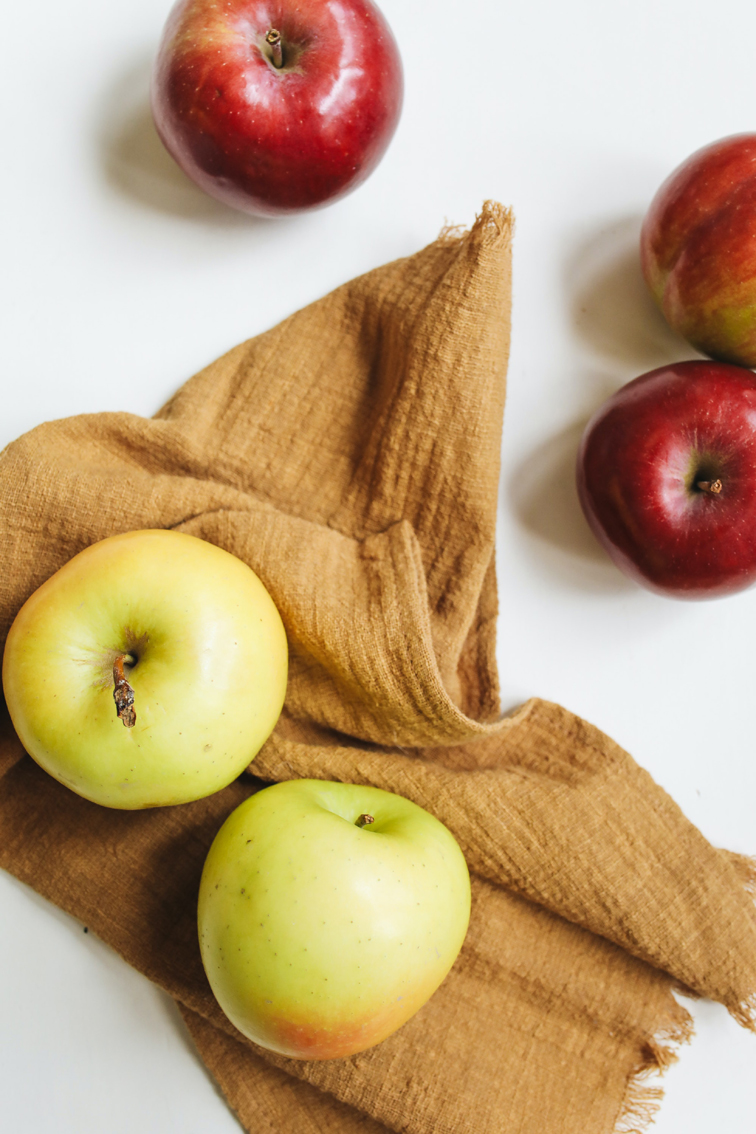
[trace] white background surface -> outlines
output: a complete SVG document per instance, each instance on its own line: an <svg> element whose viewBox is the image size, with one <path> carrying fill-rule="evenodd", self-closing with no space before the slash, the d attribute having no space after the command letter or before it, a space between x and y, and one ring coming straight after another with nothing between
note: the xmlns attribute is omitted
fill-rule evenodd
<svg viewBox="0 0 756 1134"><path fill-rule="evenodd" d="M448 0L385 0L383 6L403 51L406 80L405 109L395 140L374 177L346 201L312 215L274 222L248 219L206 199L172 166L151 129L147 98L149 65L168 9L163 0L110 4L98 0L38 1L5 10L2 90L4 167L0 446L45 419L116 408L151 415L188 376L222 352L358 273L424 246L446 220L469 223L487 196L516 207L513 341L504 441L498 555L501 607L499 652L505 708L535 694L559 701L605 729L647 767L714 844L756 853L756 757L752 738L756 591L716 602L684 605L649 595L623 579L596 546L579 513L571 468L581 426L608 394L644 370L694 353L667 330L644 293L635 254L641 216L662 179L695 148L722 135L756 128L753 64L756 6L746 0L479 1L472 11ZM239 1127L202 1068L172 1004L80 926L6 875L0 875L0 1128L20 1134L238 1134ZM659 1134L753 1134L756 1036L741 1031L718 1005L693 1005L699 1035L665 1078L667 1097L655 1127Z"/></svg>

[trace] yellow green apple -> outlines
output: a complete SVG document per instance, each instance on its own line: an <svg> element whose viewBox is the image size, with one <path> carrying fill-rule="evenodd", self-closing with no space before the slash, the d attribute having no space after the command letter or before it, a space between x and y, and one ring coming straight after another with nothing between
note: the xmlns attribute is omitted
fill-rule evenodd
<svg viewBox="0 0 756 1134"><path fill-rule="evenodd" d="M111 807L133 809L189 802L221 789L242 772L270 734L282 709L287 675L287 643L280 616L264 585L249 567L233 555L196 537L164 529L131 532L100 541L71 559L27 600L10 628L3 659L3 687L12 722L27 752L51 775L87 799Z"/></svg>
<svg viewBox="0 0 756 1134"><path fill-rule="evenodd" d="M446 977L464 941L470 914L470 880L465 860L455 838L441 822L408 799L376 788L311 780L279 782L250 797L229 816L210 847L200 886L198 922L202 958L212 990L227 1017L249 1040L278 1053L303 1060L347 1057L382 1041L418 1011Z"/></svg>

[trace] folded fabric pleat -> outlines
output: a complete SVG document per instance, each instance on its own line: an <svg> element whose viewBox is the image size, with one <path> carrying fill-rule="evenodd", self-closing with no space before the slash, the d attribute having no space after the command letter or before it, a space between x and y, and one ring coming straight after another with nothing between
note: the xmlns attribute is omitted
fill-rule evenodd
<svg viewBox="0 0 756 1134"><path fill-rule="evenodd" d="M202 1055L249 1134L270 1130L314 1134L604 1134L641 1129L659 1100L642 1076L674 1059L674 1045L691 1035L691 1019L672 994L676 987L718 1000L746 1027L756 1016L755 864L710 846L664 791L613 741L560 706L535 699L501 719L495 654L497 609L494 552L499 462L510 322L512 217L489 202L470 231L447 230L429 248L352 281L215 362L186 383L152 421L125 413L87 415L41 425L0 454L0 637L31 592L76 553L102 537L140 528L173 528L199 536L239 556L259 574L281 611L290 643L290 678L283 718L248 772L225 790L197 803L140 812L111 811L82 800L48 777L23 753L6 713L0 721L0 864L83 922L175 999ZM221 1014L204 976L196 936L196 892L207 847L230 810L266 783L300 776L369 784L401 793L435 814L455 833L473 874L473 908L468 938L447 980L418 1014L383 1044L349 1059L318 1063L285 1059L249 1044Z"/></svg>

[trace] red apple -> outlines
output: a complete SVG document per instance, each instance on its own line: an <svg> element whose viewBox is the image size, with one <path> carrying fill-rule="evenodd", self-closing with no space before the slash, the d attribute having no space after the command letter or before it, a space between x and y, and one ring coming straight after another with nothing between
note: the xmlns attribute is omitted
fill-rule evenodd
<svg viewBox="0 0 756 1134"><path fill-rule="evenodd" d="M630 381L605 403L587 425L578 454L577 475L579 497L590 526L615 563L632 578L660 594L689 599L717 597L741 590L756 581L756 376L748 370L722 363L691 361L659 368Z"/></svg>
<svg viewBox="0 0 756 1134"><path fill-rule="evenodd" d="M242 211L266 215L292 213L328 203L350 192L368 176L383 155L398 122L403 94L402 68L396 44L386 21L370 0L179 0L168 17L153 74L152 109L157 131L169 152L188 176L212 196Z"/></svg>
<svg viewBox="0 0 756 1134"><path fill-rule="evenodd" d="M665 181L654 198L643 223L641 238L641 264L646 281L669 324L698 350L714 358L751 367L756 365L756 134L742 134L724 138L694 153Z"/></svg>

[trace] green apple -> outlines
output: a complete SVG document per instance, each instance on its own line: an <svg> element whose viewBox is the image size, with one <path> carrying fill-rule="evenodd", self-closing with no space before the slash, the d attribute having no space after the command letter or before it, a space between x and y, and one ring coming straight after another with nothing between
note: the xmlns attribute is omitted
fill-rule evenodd
<svg viewBox="0 0 756 1134"><path fill-rule="evenodd" d="M250 797L229 816L211 846L201 879L198 919L201 954L210 985L224 1013L243 1034L261 1046L290 1057L316 1060L345 1057L378 1043L404 1024L429 998L447 974L462 946L470 915L470 880L464 857L451 832L433 816L405 798L376 788L311 780L282 781Z"/></svg>
<svg viewBox="0 0 756 1134"><path fill-rule="evenodd" d="M111 807L133 809L189 802L221 789L242 772L270 734L282 709L287 675L287 643L281 619L265 587L250 568L230 553L193 536L166 530L130 532L97 542L73 558L30 597L18 614L8 635L3 661L3 687L12 722L27 752L51 775L87 799Z"/></svg>

